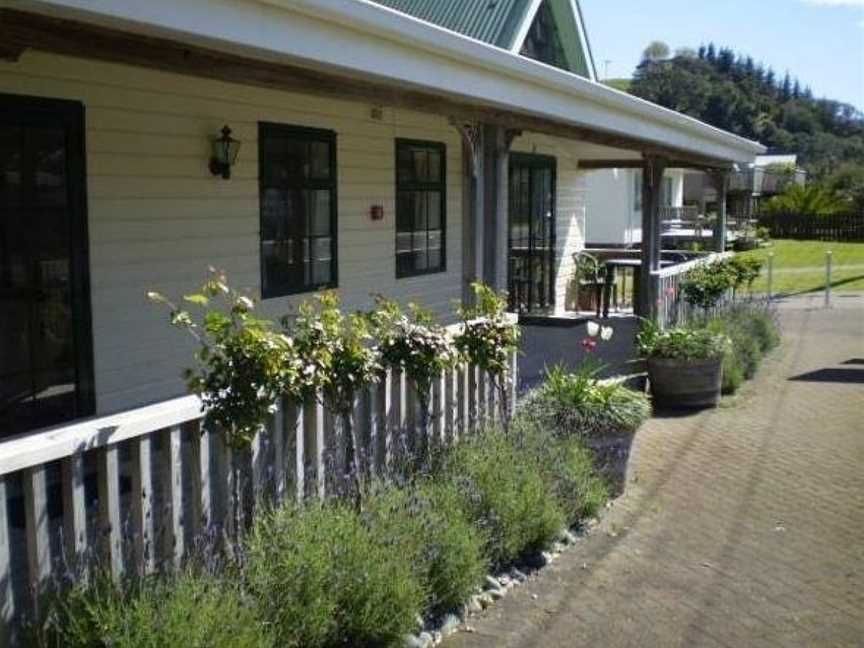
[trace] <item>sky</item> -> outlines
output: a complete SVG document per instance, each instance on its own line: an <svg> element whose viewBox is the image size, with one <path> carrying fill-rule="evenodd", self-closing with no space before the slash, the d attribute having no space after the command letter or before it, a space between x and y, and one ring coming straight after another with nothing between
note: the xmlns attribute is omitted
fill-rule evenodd
<svg viewBox="0 0 864 648"><path fill-rule="evenodd" d="M630 77L646 45L654 40L664 41L674 50L681 47L697 48L702 43L713 42L747 54L773 68L780 78L787 71L812 88L814 95L847 102L864 111L864 0L651 0L580 0L599 77L604 78L608 60L608 77Z"/></svg>

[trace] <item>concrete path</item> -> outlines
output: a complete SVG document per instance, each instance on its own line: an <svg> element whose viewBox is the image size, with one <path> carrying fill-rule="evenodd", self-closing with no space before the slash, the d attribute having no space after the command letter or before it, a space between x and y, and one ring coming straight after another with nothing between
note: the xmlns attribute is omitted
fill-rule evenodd
<svg viewBox="0 0 864 648"><path fill-rule="evenodd" d="M638 432L629 464L627 493L610 508L597 528L534 579L471 623L474 632L461 632L445 642L444 648L722 646L732 648L770 646L864 646L864 300L851 299L830 310L820 309L818 299L785 300L780 309L785 341L741 394L714 411L675 418L654 418Z"/></svg>

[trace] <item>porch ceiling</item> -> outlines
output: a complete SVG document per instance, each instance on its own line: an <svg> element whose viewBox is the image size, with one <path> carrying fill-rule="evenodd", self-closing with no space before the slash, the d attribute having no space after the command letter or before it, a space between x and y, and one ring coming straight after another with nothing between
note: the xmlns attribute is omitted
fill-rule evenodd
<svg viewBox="0 0 864 648"><path fill-rule="evenodd" d="M268 0L154 0L132 3L109 0L11 0L11 9L0 9L0 58L14 59L25 48L154 68L233 82L359 100L435 113L466 121L479 121L581 141L585 159L637 159L645 153L708 166L727 166L732 162L748 162L765 149L757 144L581 78L360 0L333 0L327 2Z"/></svg>

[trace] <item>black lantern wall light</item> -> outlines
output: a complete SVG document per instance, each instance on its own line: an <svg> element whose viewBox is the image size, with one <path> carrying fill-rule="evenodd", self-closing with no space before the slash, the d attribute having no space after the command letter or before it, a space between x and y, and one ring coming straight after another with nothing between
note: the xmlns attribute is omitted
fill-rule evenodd
<svg viewBox="0 0 864 648"><path fill-rule="evenodd" d="M226 124L221 131L221 137L212 140L212 155L209 165L210 170L213 175L221 175L222 178L229 179L231 174L231 168L236 162L240 148L241 142L231 137L231 130Z"/></svg>

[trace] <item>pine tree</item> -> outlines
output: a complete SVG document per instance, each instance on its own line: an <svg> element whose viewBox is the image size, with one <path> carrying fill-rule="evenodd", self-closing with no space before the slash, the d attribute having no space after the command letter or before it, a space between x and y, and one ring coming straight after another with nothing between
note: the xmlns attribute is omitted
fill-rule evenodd
<svg viewBox="0 0 864 648"><path fill-rule="evenodd" d="M779 97L781 101L785 102L790 100L792 91L792 84L790 75L787 71L779 90Z"/></svg>
<svg viewBox="0 0 864 648"><path fill-rule="evenodd" d="M801 98L801 88L799 80L796 79L792 91L792 98L797 99Z"/></svg>
<svg viewBox="0 0 864 648"><path fill-rule="evenodd" d="M717 58L718 69L724 73L731 71L735 61L734 52L728 48L720 48Z"/></svg>
<svg viewBox="0 0 864 648"><path fill-rule="evenodd" d="M705 60L706 56L706 46L703 44L701 44L698 49L698 58L701 60Z"/></svg>
<svg viewBox="0 0 864 648"><path fill-rule="evenodd" d="M711 63L715 62L717 57L716 52L715 46L712 41L708 46L706 53L706 60Z"/></svg>

